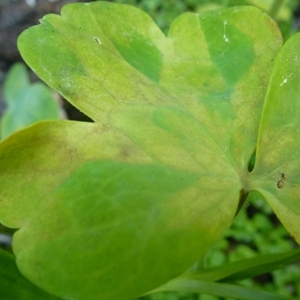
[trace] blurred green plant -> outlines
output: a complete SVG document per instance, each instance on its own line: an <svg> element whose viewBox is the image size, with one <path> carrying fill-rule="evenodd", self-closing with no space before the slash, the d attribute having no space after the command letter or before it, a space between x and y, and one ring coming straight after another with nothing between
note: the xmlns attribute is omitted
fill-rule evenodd
<svg viewBox="0 0 300 300"><path fill-rule="evenodd" d="M54 120L60 118L60 109L58 104L53 95L53 91L46 85L40 82L31 84L26 67L23 63L16 63L10 69L4 83L4 97L7 107L3 115L0 120L0 136L2 140L15 132L28 126L38 121L47 120Z"/></svg>
<svg viewBox="0 0 300 300"><path fill-rule="evenodd" d="M54 296L47 293L36 286L22 276L17 267L15 261L14 256L1 249L0 250L0 299L3 300L58 300L58 298Z"/></svg>

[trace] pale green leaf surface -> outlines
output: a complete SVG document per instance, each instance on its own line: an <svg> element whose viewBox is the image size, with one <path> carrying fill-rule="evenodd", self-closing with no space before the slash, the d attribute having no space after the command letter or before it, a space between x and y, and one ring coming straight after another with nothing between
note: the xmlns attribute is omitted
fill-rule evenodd
<svg viewBox="0 0 300 300"><path fill-rule="evenodd" d="M1 130L0 134L2 139L23 128L36 122L43 120L59 119L59 107L54 98L52 90L48 87L41 83L30 84L25 64L17 63L12 66L4 83L4 97L8 107L1 118L0 126Z"/></svg>
<svg viewBox="0 0 300 300"><path fill-rule="evenodd" d="M213 205L217 205L217 198L211 203L202 206L196 205L201 181L197 175L157 165L132 165L125 163L107 162L90 162L78 168L72 175L50 198L57 200L50 203L15 235L14 250L18 256L18 263L26 276L35 279L36 283L47 289L55 283L55 294L68 296L75 295L79 299L94 299L96 294L105 299L116 299L122 295L122 299L130 299L168 280L171 274L178 275L188 266L192 264L195 258L195 246L209 245L213 234L221 230L216 218L210 227L206 226L213 220L203 220L202 214L211 214ZM40 243L24 246L28 238L33 238ZM163 266L166 259L171 262L173 266ZM53 255L55 253L55 260L44 259ZM136 275L139 279L136 287L131 291L137 280ZM230 197L225 193L223 201ZM112 288L112 282L120 283ZM57 273L60 281L54 280ZM184 195L185 203L181 202ZM96 281L98 285L92 285Z"/></svg>
<svg viewBox="0 0 300 300"><path fill-rule="evenodd" d="M256 164L252 176L252 186L264 196L271 206L279 218L298 243L300 242L300 204L299 200L300 194L300 172L299 168L300 154L300 43L300 34L296 34L289 40L284 45L276 59L273 70L268 91L262 118L257 150Z"/></svg>
<svg viewBox="0 0 300 300"><path fill-rule="evenodd" d="M0 160L1 170L0 174L1 188L1 223L14 228L20 227L29 220L31 215L38 212L45 204L43 200L73 172L79 166L86 161L99 159L108 160L114 159L119 161L141 163L148 163L152 161L148 155L139 150L131 140L113 131L109 127L99 124L74 122L70 121L39 122L26 130L18 132L2 142L0 149Z"/></svg>
<svg viewBox="0 0 300 300"><path fill-rule="evenodd" d="M248 187L248 164L256 145L260 116L274 59L281 44L281 36L274 22L265 14L255 8L245 7L220 10L199 15L187 13L176 19L172 25L168 37L164 36L148 15L133 7L102 2L75 4L64 6L62 16L50 15L43 18L40 25L27 30L19 37L19 47L25 60L44 81L64 95L72 103L95 120L95 124L68 122L45 122L20 132L4 141L0 147L0 220L8 226L21 227L14 240L14 250L20 270L31 280L48 291L67 299L131 299L177 276L203 255L230 225L237 209L242 190Z"/></svg>
<svg viewBox="0 0 300 300"><path fill-rule="evenodd" d="M125 299L130 299L178 275L208 250L209 246L220 237L225 228L229 226L234 214L239 196L239 190L226 178L212 178L191 172L186 172L153 164L128 164L128 162L141 162L151 162L150 158L137 152L134 156L134 147L126 138L116 135L111 137L109 132L99 133L99 125L53 122L34 125L31 129L21 132L6 140L6 144L11 146L3 151L14 156L20 155L20 149L12 140L22 143L22 139L34 138L32 149L26 149L25 155L30 157L37 146L40 154L30 161L25 158L28 167L24 163L13 165L7 163L7 156L1 155L1 162L6 175L0 179L5 188L1 194L11 193L10 198L20 202L20 208L11 202L3 203L1 212L15 210L10 216L6 213L7 225L22 226L14 240L14 250L17 256L17 262L23 273L40 286L60 296L64 295L84 299L93 299L95 294L100 295L107 299L116 299L122 294ZM61 185L57 192L51 193L55 186L69 176L83 160L91 160L102 147L102 159L123 159L127 164L121 165L115 162L92 162L77 169L66 182ZM44 163L56 151L62 147L59 160L52 159L51 168ZM62 136L67 142L68 132L74 139L68 146L62 144ZM18 189L6 188L17 181L23 185ZM30 169L34 175L30 178L19 171ZM91 276L100 281L96 286L89 284ZM199 205L200 195L212 198ZM112 289L113 278L123 283ZM123 271L119 280L115 274L121 267ZM161 269L165 260L170 261L171 265ZM81 145L76 145L73 134L75 133ZM126 166L132 173L121 174ZM94 134L98 134L97 144L92 138ZM55 253L55 263L48 258ZM110 148L103 147L106 141ZM138 277L138 287L134 288ZM141 282L139 278L145 278L145 282ZM113 149L116 143L122 143Z"/></svg>
<svg viewBox="0 0 300 300"><path fill-rule="evenodd" d="M252 7L222 10L201 15L186 13L173 21L168 38L164 36L155 23L143 12L133 7L103 2L83 5L79 4L67 5L62 10L62 16L48 15L41 20L42 24L24 32L19 39L19 47L25 60L41 78L94 120L102 122L114 114L114 109L122 110L122 106L145 105L146 111L149 106L157 105L181 109L199 121L198 134L219 142L221 151L237 168L246 166L255 147L261 109L274 57L277 52L282 40L275 23L265 14ZM197 150L202 152L202 158L207 154L206 147ZM140 134L146 139L148 135ZM258 73L257 69L265 71ZM192 139L191 134L185 133ZM152 143L155 148L157 143Z"/></svg>

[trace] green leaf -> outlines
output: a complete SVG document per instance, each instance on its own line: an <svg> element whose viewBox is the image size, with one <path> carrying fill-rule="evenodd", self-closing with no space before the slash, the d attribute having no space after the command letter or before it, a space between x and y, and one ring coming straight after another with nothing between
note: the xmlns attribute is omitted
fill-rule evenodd
<svg viewBox="0 0 300 300"><path fill-rule="evenodd" d="M165 37L149 16L134 7L103 2L85 4L77 3L63 7L61 16L51 14L44 17L39 25L26 30L20 37L18 42L23 58L41 78L94 120L94 124L64 121L42 122L12 136L0 144L0 220L7 226L21 228L14 236L14 251L20 271L40 287L58 296L69 299L132 299L176 277L185 271L209 249L223 234L230 224L251 190L268 191L256 165L252 174L248 170L249 162L255 150L261 115L274 60L283 42L277 26L267 15L252 7L241 7L214 11L201 14L185 13L173 22L168 37ZM271 167L275 169L279 162L274 160ZM260 143L257 155L261 157ZM262 166L262 174L267 170Z"/></svg>
<svg viewBox="0 0 300 300"><path fill-rule="evenodd" d="M255 299L274 300L291 300L292 298L275 294L270 292L267 292L241 286L229 284L209 282L200 280L186 279L180 279L176 280L173 280L151 292L152 293L167 291L183 291L191 293L200 293L212 295L222 297L230 297L234 299L238 299L251 300Z"/></svg>
<svg viewBox="0 0 300 300"><path fill-rule="evenodd" d="M51 90L48 87L41 83L30 84L28 74L25 65L21 63L15 63L10 70L4 83L4 96L7 103L8 107L1 119L1 128L0 137L3 139L15 132L35 122L50 119L59 119L59 109L56 103Z"/></svg>
<svg viewBox="0 0 300 300"><path fill-rule="evenodd" d="M257 150L256 160L256 164L251 175L252 182L251 187L261 193L269 203L278 217L285 226L295 240L300 244L300 205L299 201L300 187L300 173L299 169L300 151L300 91L299 87L300 81L300 34L296 34L289 40L284 45L276 59L271 78L262 117Z"/></svg>
<svg viewBox="0 0 300 300"><path fill-rule="evenodd" d="M16 266L15 261L12 255L0 249L0 283L1 299L4 300L52 300L59 299L55 297L48 294L34 285L22 276Z"/></svg>
<svg viewBox="0 0 300 300"><path fill-rule="evenodd" d="M290 263L299 261L300 257L300 249L296 249L285 253L275 254L268 254L258 255L255 257L225 264L221 266L201 269L194 272L192 271L185 273L179 278L186 279L192 279L210 281L229 282L227 283L238 281L245 279L250 278L274 271L285 266Z"/></svg>
<svg viewBox="0 0 300 300"><path fill-rule="evenodd" d="M225 264L217 267L200 269L196 271L189 271L175 279L148 293L149 294L165 291L181 291L201 293L225 297L232 297L235 299L277 299L289 299L289 298L279 295L251 289L236 285L220 284L212 282L227 283L234 283L241 280L254 277L260 275L276 270L285 266L290 263L299 261L300 255L300 249L296 249L285 253L277 254L259 255L255 257Z"/></svg>
<svg viewBox="0 0 300 300"><path fill-rule="evenodd" d="M111 280L130 286L135 280L136 274L142 274L148 269L147 276L139 279L139 285L135 289L137 294L152 288L158 273L160 282L168 281L170 274L169 266L163 269L156 261L166 257L175 263L172 267L172 272L179 275L186 266L193 263L194 250L191 248L200 234L204 244L209 243L211 232L203 230L198 221L200 213L192 199L187 203L189 208L182 206L181 198L183 191L191 196L195 196L195 191L189 187L197 182L198 176L171 168L157 165L131 165L124 163L107 161L86 163L77 169L60 187L52 196L52 200L37 217L32 217L29 224L23 227L15 236L14 249L18 256L17 261L28 278L38 277L37 283L43 282L45 288L56 283L55 293L59 295L76 295L81 299L90 299L91 281L102 282L93 287L93 292L105 299L117 298L120 294L118 286L112 291ZM31 249L23 246L31 237L40 242ZM192 206L195 212L188 220L184 218ZM131 290L125 290L122 295L126 299L132 297ZM55 253L55 261L49 260L45 261L45 257L49 257ZM181 259L182 253L192 255ZM69 246L62 251L63 244ZM56 284L58 274L60 283ZM69 247L73 248L71 256Z"/></svg>
<svg viewBox="0 0 300 300"><path fill-rule="evenodd" d="M0 175L2 200L1 205L1 222L9 227L17 228L22 226L47 203L45 197L51 193L61 184L83 163L91 160L95 161L101 155L102 160L112 160L116 157L118 161L130 163L136 162L146 164L152 161L150 157L138 149L133 141L121 134L116 132L105 125L89 123L68 121L47 121L34 124L26 130L18 132L2 142L0 149L0 158L1 170Z"/></svg>

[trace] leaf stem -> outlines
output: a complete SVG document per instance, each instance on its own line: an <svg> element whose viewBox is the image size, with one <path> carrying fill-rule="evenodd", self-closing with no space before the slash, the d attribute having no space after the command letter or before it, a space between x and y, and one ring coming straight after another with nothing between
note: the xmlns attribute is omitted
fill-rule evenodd
<svg viewBox="0 0 300 300"><path fill-rule="evenodd" d="M246 200L249 193L249 192L244 189L241 189L240 193L240 197L239 202L235 216L237 215L244 204Z"/></svg>

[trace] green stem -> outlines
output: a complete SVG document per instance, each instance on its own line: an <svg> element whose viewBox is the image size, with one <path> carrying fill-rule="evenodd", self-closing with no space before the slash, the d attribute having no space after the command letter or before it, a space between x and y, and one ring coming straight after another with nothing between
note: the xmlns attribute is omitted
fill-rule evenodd
<svg viewBox="0 0 300 300"><path fill-rule="evenodd" d="M275 19L280 9L284 2L284 0L274 0L274 1L269 11L269 15L274 19Z"/></svg>

